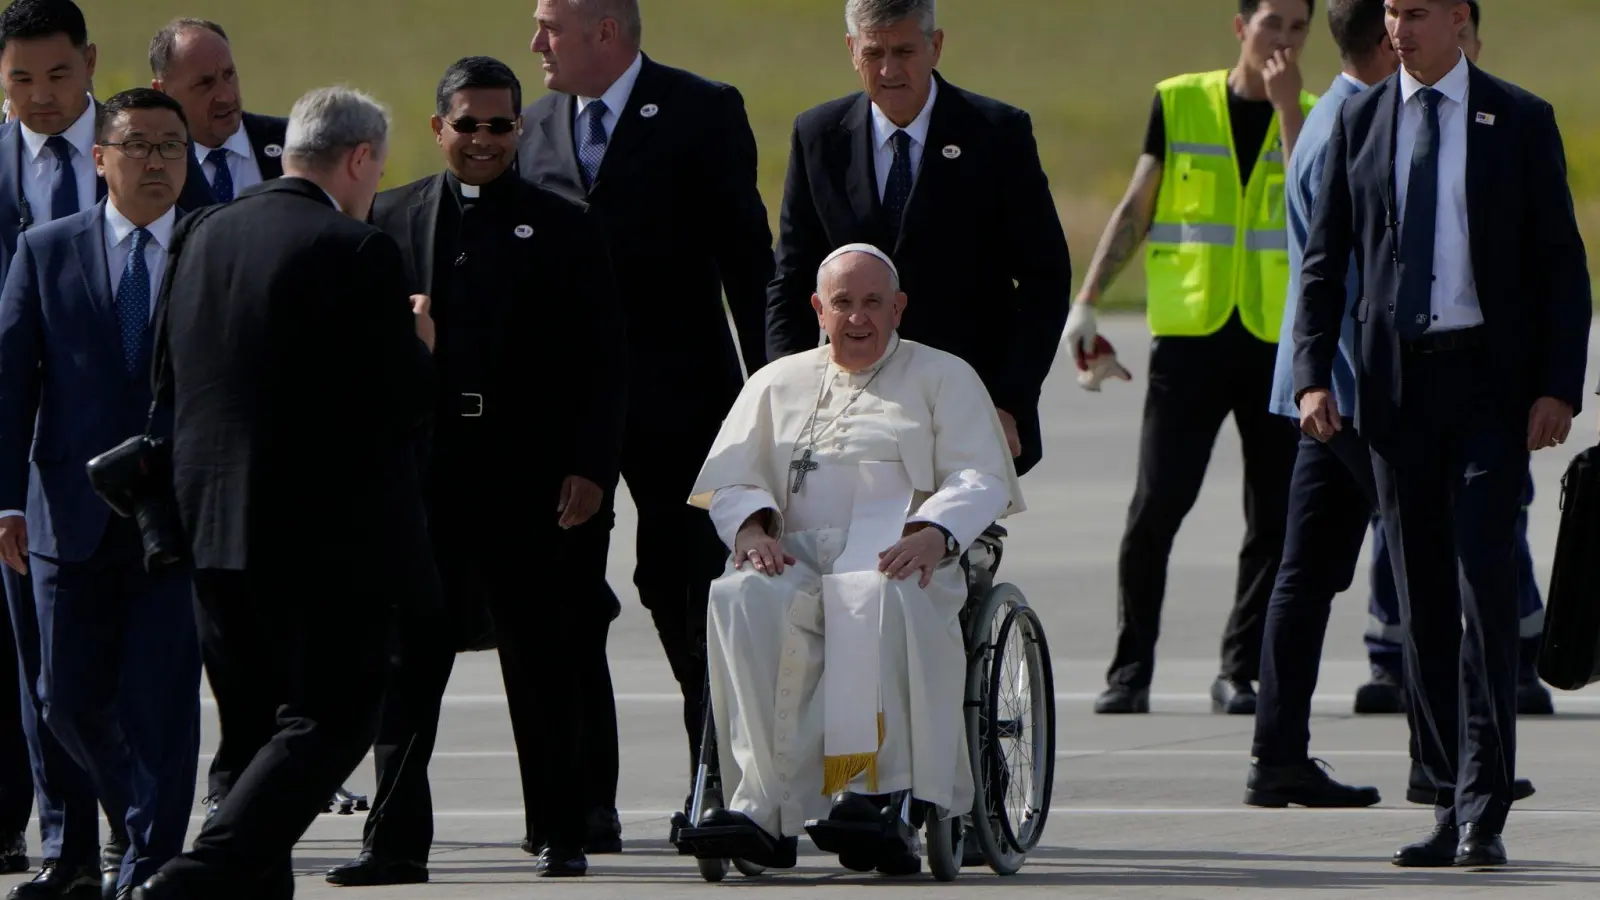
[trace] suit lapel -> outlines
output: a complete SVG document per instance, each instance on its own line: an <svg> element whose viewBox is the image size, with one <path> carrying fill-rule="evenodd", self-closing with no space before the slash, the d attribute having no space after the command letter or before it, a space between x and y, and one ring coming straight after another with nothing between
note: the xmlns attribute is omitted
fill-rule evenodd
<svg viewBox="0 0 1600 900"><path fill-rule="evenodd" d="M918 169L914 178L912 192L908 199L893 252L897 254L918 221L924 218L921 211L937 193L951 166L956 165L956 159L944 158L943 149L947 146L959 146L958 99L951 88L935 73L935 78L939 80L939 93L930 116L929 126Z"/></svg>
<svg viewBox="0 0 1600 900"><path fill-rule="evenodd" d="M442 189L445 181L445 175L441 174L433 177L413 198L407 212L407 246L412 256L414 271L419 283L413 288L417 293L432 294L434 273L435 236Z"/></svg>
<svg viewBox="0 0 1600 900"><path fill-rule="evenodd" d="M1475 272L1484 272L1486 238L1491 224L1485 206L1490 196L1496 152L1498 132L1492 123L1507 114L1499 102L1500 96L1493 83L1469 62L1469 92L1465 125L1467 142L1465 187L1471 260ZM1479 121L1480 114L1485 120Z"/></svg>
<svg viewBox="0 0 1600 900"><path fill-rule="evenodd" d="M6 241L6 246L14 248L17 234L30 225L31 216L23 213L22 164L23 143L20 132L20 126L13 126L5 131L4 136L0 138L0 209L17 210L17 218L0 223L0 237Z"/></svg>
<svg viewBox="0 0 1600 900"><path fill-rule="evenodd" d="M869 100L863 92L849 111L841 124L840 136L846 144L845 151L848 155L848 164L845 173L845 189L857 221L880 223L882 215L874 160L875 156L874 137L871 121Z"/></svg>
<svg viewBox="0 0 1600 900"><path fill-rule="evenodd" d="M1385 204L1385 223L1392 227L1400 220L1396 197L1396 162L1398 127L1401 98L1399 75L1395 74L1380 84L1375 90L1387 91L1389 95L1381 98L1387 108L1374 116L1371 139L1375 146L1387 148L1380 162L1384 168L1382 191Z"/></svg>
<svg viewBox="0 0 1600 900"><path fill-rule="evenodd" d="M283 173L281 157L283 136L269 134L260 126L264 123L245 113L242 121L258 168L264 181L282 177ZM268 145L277 148L277 156L272 155L266 152Z"/></svg>
<svg viewBox="0 0 1600 900"><path fill-rule="evenodd" d="M657 120L672 115L672 110L664 108L661 102L663 86L659 78L657 66L646 56L642 61L639 74L623 110L617 111L618 119L609 141L590 193L597 191L605 182L608 174L614 174L636 147L642 145L657 129ZM647 106L653 107L654 114L646 117L641 111ZM577 148L572 144L575 162Z"/></svg>
<svg viewBox="0 0 1600 900"><path fill-rule="evenodd" d="M105 244L106 239L103 207L97 205L96 212L74 235L73 244L90 305L101 325L100 330L116 360L122 360L122 347L119 322L115 310L110 269Z"/></svg>
<svg viewBox="0 0 1600 900"><path fill-rule="evenodd" d="M576 99L571 95L561 95L553 105L553 111L539 123L548 152L552 153L559 164L561 173L576 187L581 196L584 182L578 159L573 127Z"/></svg>

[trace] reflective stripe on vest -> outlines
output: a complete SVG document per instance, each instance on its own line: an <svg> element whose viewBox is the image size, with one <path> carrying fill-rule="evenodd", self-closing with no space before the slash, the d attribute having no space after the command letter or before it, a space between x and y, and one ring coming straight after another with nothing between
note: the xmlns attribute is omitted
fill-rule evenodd
<svg viewBox="0 0 1600 900"><path fill-rule="evenodd" d="M1288 235L1286 227L1284 155L1281 146L1278 117L1274 114L1261 148L1244 148L1258 157L1248 184L1241 188L1228 112L1227 70L1171 78L1158 85L1168 142L1161 186L1146 242L1147 312L1152 333L1159 336L1202 336L1219 330L1236 311L1246 329L1262 341L1277 343L1288 287ZM1308 112L1316 97L1303 92L1302 108Z"/></svg>

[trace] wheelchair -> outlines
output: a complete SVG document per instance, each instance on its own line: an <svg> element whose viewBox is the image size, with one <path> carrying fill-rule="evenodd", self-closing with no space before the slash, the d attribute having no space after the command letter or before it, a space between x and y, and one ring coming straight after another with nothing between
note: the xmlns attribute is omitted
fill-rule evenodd
<svg viewBox="0 0 1600 900"><path fill-rule="evenodd" d="M924 834L925 856L937 881L953 882L963 867L987 866L1000 876L1017 874L1041 839L1051 804L1056 745L1053 669L1041 620L1015 585L995 582L1007 533L1000 525L991 525L959 560L968 582L968 598L960 614L967 652L967 676L963 700L966 738L975 791L972 810L942 821L909 808L902 815ZM759 877L766 869L747 860L718 858L714 852L714 828L698 827L706 812L721 806L723 796L708 689L700 749L688 811L673 815L670 839L681 855L695 856L704 881L722 882L731 867L747 877ZM815 842L814 822L806 825Z"/></svg>

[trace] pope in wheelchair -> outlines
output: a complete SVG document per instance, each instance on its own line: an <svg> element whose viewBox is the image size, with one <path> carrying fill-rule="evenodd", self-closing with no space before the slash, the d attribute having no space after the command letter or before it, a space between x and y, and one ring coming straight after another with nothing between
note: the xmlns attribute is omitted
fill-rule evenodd
<svg viewBox="0 0 1600 900"><path fill-rule="evenodd" d="M906 303L893 262L870 244L839 248L820 265L813 303L828 344L769 364L751 377L728 415L694 488L690 503L708 510L731 555L727 570L711 587L707 626L710 706L725 802L714 802L683 834L697 857L741 861L760 867L793 868L800 830L851 870L907 875L920 871L918 831L925 824L959 819L973 807L974 785L963 714L969 659L961 619L970 588L960 557L996 520L1025 509L1001 421L977 372L952 354L897 337Z"/></svg>

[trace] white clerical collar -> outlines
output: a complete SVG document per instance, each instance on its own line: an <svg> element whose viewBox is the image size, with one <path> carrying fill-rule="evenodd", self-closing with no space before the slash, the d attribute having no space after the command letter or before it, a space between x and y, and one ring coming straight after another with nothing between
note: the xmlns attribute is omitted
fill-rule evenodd
<svg viewBox="0 0 1600 900"><path fill-rule="evenodd" d="M925 147L932 112L938 91L938 78L931 80L929 95L924 106L915 119L903 129L893 123L875 103L871 104L875 148L882 149L896 131L904 130L917 145Z"/></svg>
<svg viewBox="0 0 1600 900"><path fill-rule="evenodd" d="M86 158L92 158L92 151L95 141L95 125L96 107L92 95L85 111L61 134L75 150ZM46 142L53 136L40 134L28 128L19 118L18 122L24 142L29 154L30 161L36 161L45 150Z"/></svg>
<svg viewBox="0 0 1600 900"><path fill-rule="evenodd" d="M642 69L643 53L637 53L634 60L628 68L604 93L599 99L603 101L608 112L620 117L621 113L625 108ZM586 106L597 98L578 96L577 101L577 111L580 115Z"/></svg>
<svg viewBox="0 0 1600 900"><path fill-rule="evenodd" d="M481 193L481 186L469 184L462 182L459 186L461 196L468 199L476 199L480 197Z"/></svg>
<svg viewBox="0 0 1600 900"><path fill-rule="evenodd" d="M228 139L224 141L221 148L235 155L246 158L253 156L254 151L242 122L239 127ZM194 145L197 158L203 161L214 149L195 140Z"/></svg>
<svg viewBox="0 0 1600 900"><path fill-rule="evenodd" d="M1469 64L1463 51L1457 64L1432 87L1451 100L1464 106L1469 86ZM1403 102L1409 102L1416 93L1429 85L1424 85L1402 67L1400 76L1400 80Z"/></svg>
<svg viewBox="0 0 1600 900"><path fill-rule="evenodd" d="M105 222L112 238L111 246L121 245L138 227L117 210L115 203L108 198L105 207ZM164 214L145 228L150 233L151 239L157 246L163 249L169 247L176 218L176 208L169 208Z"/></svg>

